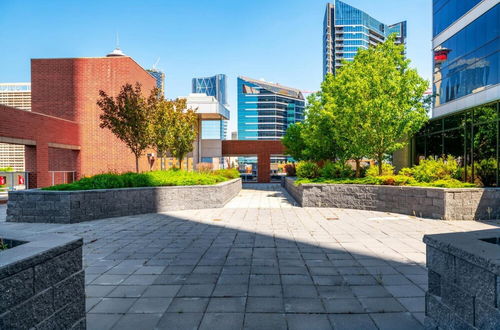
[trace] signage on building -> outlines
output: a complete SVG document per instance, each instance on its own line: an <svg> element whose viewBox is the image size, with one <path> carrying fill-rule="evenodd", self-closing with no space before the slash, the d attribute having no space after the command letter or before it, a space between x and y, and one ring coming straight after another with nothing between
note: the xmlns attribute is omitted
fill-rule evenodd
<svg viewBox="0 0 500 330"><path fill-rule="evenodd" d="M25 183L25 179L22 175L18 175L18 184L20 185L24 185Z"/></svg>
<svg viewBox="0 0 500 330"><path fill-rule="evenodd" d="M448 56L448 53L451 51L447 49L440 49L442 50L438 50L434 51L434 62L437 63L441 63L447 60Z"/></svg>
<svg viewBox="0 0 500 330"><path fill-rule="evenodd" d="M5 185L6 183L6 176L0 176L0 185Z"/></svg>

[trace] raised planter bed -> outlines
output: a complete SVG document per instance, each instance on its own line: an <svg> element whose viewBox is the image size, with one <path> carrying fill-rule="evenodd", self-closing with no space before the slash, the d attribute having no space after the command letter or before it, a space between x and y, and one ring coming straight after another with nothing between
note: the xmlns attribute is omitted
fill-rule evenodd
<svg viewBox="0 0 500 330"><path fill-rule="evenodd" d="M235 179L215 185L179 186L132 188L77 191L62 191L30 190L9 192L9 199L7 207L7 221L14 222L57 223L74 223L105 218L188 209L217 208L223 207L226 203L238 194L242 187L241 179Z"/></svg>
<svg viewBox="0 0 500 330"><path fill-rule="evenodd" d="M287 177L283 179L282 184L302 207L328 207L384 211L445 220L487 220L500 218L500 188L438 188L403 186L365 185L353 184L302 184L296 187L294 178Z"/></svg>
<svg viewBox="0 0 500 330"><path fill-rule="evenodd" d="M425 329L500 329L500 229L429 235L424 236L424 241L427 245L428 291L426 295L426 309Z"/></svg>
<svg viewBox="0 0 500 330"><path fill-rule="evenodd" d="M85 329L85 300L84 271L82 265L82 239L73 237L54 234L36 235L21 231L14 231L0 230L0 236L9 247L7 250L0 251L0 329Z"/></svg>

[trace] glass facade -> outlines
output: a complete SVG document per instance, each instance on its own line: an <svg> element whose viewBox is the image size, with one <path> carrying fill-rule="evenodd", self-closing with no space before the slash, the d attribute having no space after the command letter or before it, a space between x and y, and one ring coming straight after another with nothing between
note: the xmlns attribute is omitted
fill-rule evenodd
<svg viewBox="0 0 500 330"><path fill-rule="evenodd" d="M156 87L162 91L162 94L166 93L165 92L165 76L164 72L154 69L148 69L147 71L150 75L154 77L156 81Z"/></svg>
<svg viewBox="0 0 500 330"><path fill-rule="evenodd" d="M396 42L404 44L406 41L406 21L400 22L389 26L384 24L370 16L366 13L339 0L335 0L335 2L327 4L324 21L323 74L334 73L342 64L343 60L352 60L359 49L366 49L371 46L374 46L384 41L390 34L395 33L398 37Z"/></svg>
<svg viewBox="0 0 500 330"><path fill-rule="evenodd" d="M493 103L480 106L443 117L434 119L415 136L412 150L414 163L418 164L421 159L431 157L435 158L450 155L455 157L463 169L463 179L470 182L480 182L486 186L500 186L498 164L500 160L499 150L500 122L500 102Z"/></svg>
<svg viewBox="0 0 500 330"><path fill-rule="evenodd" d="M461 17L478 4L482 0L433 0L433 36L436 36Z"/></svg>
<svg viewBox="0 0 500 330"><path fill-rule="evenodd" d="M433 87L435 95L435 106L439 106L461 97L481 91L500 82L499 72L500 46L499 32L500 18L500 6L498 4L434 49L434 62Z"/></svg>
<svg viewBox="0 0 500 330"><path fill-rule="evenodd" d="M280 140L284 135L286 130L289 125L304 120L304 114L305 99L299 90L290 88L275 84L243 77L238 77L237 83L238 97L238 136L239 140Z"/></svg>
<svg viewBox="0 0 500 330"><path fill-rule="evenodd" d="M218 74L210 77L194 78L192 80L192 93L205 93L206 95L215 97L219 103L227 106L226 89L226 74ZM228 120L207 120L202 122L202 139L218 139L227 140L227 132Z"/></svg>

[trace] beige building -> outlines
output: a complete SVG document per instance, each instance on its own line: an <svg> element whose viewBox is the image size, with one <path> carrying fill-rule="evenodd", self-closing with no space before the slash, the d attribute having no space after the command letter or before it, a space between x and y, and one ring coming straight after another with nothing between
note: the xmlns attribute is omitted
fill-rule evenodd
<svg viewBox="0 0 500 330"><path fill-rule="evenodd" d="M31 112L31 83L0 83L0 104L6 105ZM0 168L11 167L16 171L24 171L25 167L25 163L24 146L18 145L14 145L0 142Z"/></svg>

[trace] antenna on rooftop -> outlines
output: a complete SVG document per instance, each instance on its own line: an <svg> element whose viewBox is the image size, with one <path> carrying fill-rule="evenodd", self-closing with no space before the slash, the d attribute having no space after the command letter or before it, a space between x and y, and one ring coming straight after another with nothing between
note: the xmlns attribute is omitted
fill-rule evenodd
<svg viewBox="0 0 500 330"><path fill-rule="evenodd" d="M152 69L155 70L157 69L157 65L159 64L160 58L159 56L158 58L154 64L153 63Z"/></svg>

